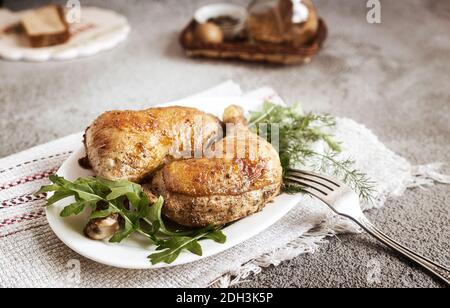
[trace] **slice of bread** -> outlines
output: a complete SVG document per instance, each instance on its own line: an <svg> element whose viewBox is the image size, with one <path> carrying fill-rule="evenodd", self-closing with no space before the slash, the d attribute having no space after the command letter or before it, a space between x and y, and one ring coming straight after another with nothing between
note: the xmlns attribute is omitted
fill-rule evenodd
<svg viewBox="0 0 450 308"><path fill-rule="evenodd" d="M65 19L64 13L62 7L55 5L48 5L29 12L24 15L21 20L22 26L26 35L27 36L32 47L36 48L52 46L62 44L68 41L70 37L69 26Z"/></svg>

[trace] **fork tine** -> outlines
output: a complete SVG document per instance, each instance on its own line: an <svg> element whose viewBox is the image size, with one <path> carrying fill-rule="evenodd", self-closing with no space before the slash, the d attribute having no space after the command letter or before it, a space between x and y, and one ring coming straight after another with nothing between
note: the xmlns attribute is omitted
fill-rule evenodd
<svg viewBox="0 0 450 308"><path fill-rule="evenodd" d="M302 180L315 183L316 184L320 185L325 189L329 191L334 191L340 187L337 184L333 183L319 177L308 174L301 171L288 171L286 174L289 176Z"/></svg>
<svg viewBox="0 0 450 308"><path fill-rule="evenodd" d="M288 175L286 176L285 177L285 181L286 179L288 183L301 186L304 190L312 195L317 197L320 199L325 197L329 194L328 193L318 185L311 182L301 180L295 177L292 177Z"/></svg>
<svg viewBox="0 0 450 308"><path fill-rule="evenodd" d="M317 174L313 172L295 169L290 168L286 170L289 172L293 172L295 173L308 175L310 176L324 180L331 184L336 185L334 186L340 187L344 186L341 182L336 179L333 178L322 174Z"/></svg>

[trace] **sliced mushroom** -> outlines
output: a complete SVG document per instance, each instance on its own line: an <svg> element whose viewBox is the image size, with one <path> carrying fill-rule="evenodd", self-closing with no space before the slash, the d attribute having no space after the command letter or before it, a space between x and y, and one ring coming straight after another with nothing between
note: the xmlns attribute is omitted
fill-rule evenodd
<svg viewBox="0 0 450 308"><path fill-rule="evenodd" d="M86 226L84 231L85 235L91 239L96 240L102 240L107 238L111 236L117 232L120 228L119 218L118 214L113 214L105 218L99 218L91 220Z"/></svg>

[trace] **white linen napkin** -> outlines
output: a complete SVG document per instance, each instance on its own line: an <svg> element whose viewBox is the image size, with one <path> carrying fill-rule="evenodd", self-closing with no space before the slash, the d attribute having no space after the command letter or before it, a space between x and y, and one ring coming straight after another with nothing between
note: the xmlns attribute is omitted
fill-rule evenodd
<svg viewBox="0 0 450 308"><path fill-rule="evenodd" d="M48 175L55 172L72 151L78 148L82 139L82 132L31 149L0 160L0 287L203 287L211 285L226 287L253 273L258 273L263 266L278 265L281 261L293 258L302 253L313 252L325 236L345 232L357 232L353 225L332 215L323 204L305 195L299 205L276 224L253 238L218 255L193 263L170 268L151 270L127 270L108 267L83 258L65 246L53 233L47 224L43 209L45 196L33 196L34 192L48 182ZM365 171L377 184L376 203L364 207L380 207L388 197L401 195L408 187L431 184L435 181L450 183L450 178L436 172L438 165L414 166L385 147L369 129L349 119L338 119L336 138L343 142L344 155L356 160L358 168ZM206 97L217 96L239 96L243 93L238 85L230 81L197 95ZM271 88L262 88L246 95L262 100L281 100Z"/></svg>

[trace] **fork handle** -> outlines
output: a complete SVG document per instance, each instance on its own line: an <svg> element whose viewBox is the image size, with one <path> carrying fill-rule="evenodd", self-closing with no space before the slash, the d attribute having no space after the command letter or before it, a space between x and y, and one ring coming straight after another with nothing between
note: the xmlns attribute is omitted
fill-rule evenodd
<svg viewBox="0 0 450 308"><path fill-rule="evenodd" d="M359 219L357 219L346 216L354 221L368 233L374 237L387 246L391 248L401 254L408 259L421 266L435 276L444 282L448 286L450 286L450 270L447 268L428 259L413 251L389 237L375 227L369 220L364 217Z"/></svg>

